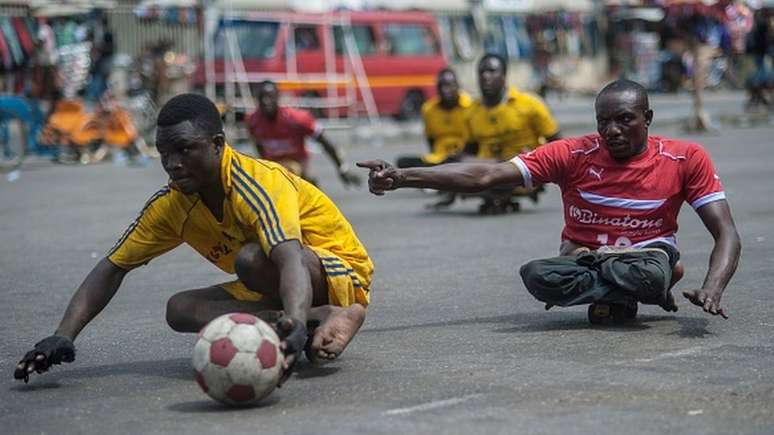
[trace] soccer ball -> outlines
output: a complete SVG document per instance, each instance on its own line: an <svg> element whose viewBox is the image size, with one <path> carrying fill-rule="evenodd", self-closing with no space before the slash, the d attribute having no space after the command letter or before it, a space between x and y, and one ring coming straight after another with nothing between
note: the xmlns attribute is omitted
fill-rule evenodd
<svg viewBox="0 0 774 435"><path fill-rule="evenodd" d="M279 348L280 341L274 330L266 323L253 315L242 313L232 313L220 316L213 320L201 330L193 352L193 362L195 379L204 392L214 399L228 405L244 406L255 403L267 396L274 390L281 376L283 356Z"/></svg>

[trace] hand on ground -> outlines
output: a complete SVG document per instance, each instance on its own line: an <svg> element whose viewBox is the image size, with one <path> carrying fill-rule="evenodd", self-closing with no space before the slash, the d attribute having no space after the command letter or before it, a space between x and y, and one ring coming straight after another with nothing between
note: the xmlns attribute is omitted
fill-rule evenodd
<svg viewBox="0 0 774 435"><path fill-rule="evenodd" d="M689 290L683 291L683 296L695 305L701 307L704 311L713 315L719 315L725 319L728 319L728 316L724 309L720 306L721 295L722 295L720 291L709 290L705 289L698 289L696 290Z"/></svg>
<svg viewBox="0 0 774 435"><path fill-rule="evenodd" d="M29 351L25 355L19 362L15 368L14 375L15 379L23 380L27 384L31 372L42 373L48 370L51 365L74 361L75 357L75 348L71 339L67 337L54 335L46 338L37 343L33 350Z"/></svg>
<svg viewBox="0 0 774 435"><path fill-rule="evenodd" d="M293 318L288 316L284 316L279 319L275 325L275 327L281 340L280 348L283 353L285 358L283 364L283 373L278 384L280 388L293 372L293 368L305 346L308 339L308 334L305 322Z"/></svg>

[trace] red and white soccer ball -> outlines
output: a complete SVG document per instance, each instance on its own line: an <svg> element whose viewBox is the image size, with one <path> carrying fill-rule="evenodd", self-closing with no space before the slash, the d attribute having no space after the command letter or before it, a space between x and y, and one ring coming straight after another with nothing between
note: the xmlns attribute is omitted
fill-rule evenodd
<svg viewBox="0 0 774 435"><path fill-rule="evenodd" d="M280 379L283 356L279 348L280 341L274 330L266 323L253 315L242 313L233 313L220 316L213 320L202 329L194 349L193 360L196 381L205 393L216 400L229 405L245 406L258 402L272 392Z"/></svg>

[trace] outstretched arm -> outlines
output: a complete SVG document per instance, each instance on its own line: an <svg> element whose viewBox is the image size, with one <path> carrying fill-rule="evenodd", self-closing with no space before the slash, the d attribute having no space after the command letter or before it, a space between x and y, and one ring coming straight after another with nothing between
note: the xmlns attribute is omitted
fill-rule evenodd
<svg viewBox="0 0 774 435"><path fill-rule="evenodd" d="M335 165L338 174L343 183L359 185L360 183L360 179L356 174L352 173L349 167L344 162L340 155L336 146L332 144L324 134L321 131L315 138L322 146L327 155L328 155Z"/></svg>
<svg viewBox="0 0 774 435"><path fill-rule="evenodd" d="M55 335L59 335L74 339L87 324L103 309L116 293L127 271L115 265L104 257L91 271L71 299Z"/></svg>
<svg viewBox="0 0 774 435"><path fill-rule="evenodd" d="M357 162L357 166L369 169L369 190L376 195L383 195L385 191L408 187L419 188L428 188L446 191L466 193L479 192L500 185L523 185L524 181L519 170L511 162L493 162L483 163L477 162L444 164L431 167L399 169L382 160Z"/></svg>
<svg viewBox="0 0 774 435"><path fill-rule="evenodd" d="M53 335L37 343L34 349L28 352L16 366L14 378L27 380L33 371L39 373L45 372L53 364L59 364L63 362L73 362L75 355L75 349L72 342L84 327L107 305L118 289L127 271L118 267L105 258L94 267L71 299L59 326Z"/></svg>
<svg viewBox="0 0 774 435"><path fill-rule="evenodd" d="M725 318L729 317L720 305L721 296L737 267L741 249L741 242L731 214L729 204L724 200L709 203L697 209L698 214L705 226L714 238L715 242L710 258L709 267L701 289L684 291L683 295L695 305L702 307L704 311L714 315L720 315Z"/></svg>

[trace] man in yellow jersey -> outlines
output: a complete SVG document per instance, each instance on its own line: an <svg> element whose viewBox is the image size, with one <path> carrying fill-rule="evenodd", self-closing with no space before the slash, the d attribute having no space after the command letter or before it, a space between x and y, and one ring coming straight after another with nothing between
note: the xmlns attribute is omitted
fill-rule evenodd
<svg viewBox="0 0 774 435"><path fill-rule="evenodd" d="M468 140L467 128L465 124L465 117L466 111L472 103L472 99L467 93L460 91L456 74L451 68L444 68L437 74L437 96L424 103L421 111L424 124L424 133L431 152L420 157L409 156L399 157L396 165L401 168L405 167L428 166L442 163L451 157L455 157L463 151Z"/></svg>
<svg viewBox="0 0 774 435"><path fill-rule="evenodd" d="M204 96L184 94L173 98L162 108L158 116L157 145L164 169L170 177L169 184L153 195L105 258L96 265L72 298L61 322L53 335L40 341L16 366L15 377L26 381L32 372L44 372L53 364L73 361L75 353L73 340L113 297L126 273L185 242L223 271L238 275L234 281L177 293L168 300L166 319L171 328L180 332L196 332L217 316L231 312L245 312L265 315L274 313L285 356L285 379L291 372L290 368L305 347L310 360L333 359L340 355L363 323L368 303L373 264L349 223L330 199L312 185L275 163L256 159L238 153L226 144L221 120L215 105ZM310 335L307 330L307 321L320 324Z"/></svg>
<svg viewBox="0 0 774 435"><path fill-rule="evenodd" d="M422 107L425 136L431 152L420 157L414 156L403 156L398 158L396 164L400 168L430 166L446 162L457 161L463 151L468 140L468 133L465 121L466 112L472 103L471 97L466 93L460 91L456 74L451 68L444 68L437 74L437 96L426 102ZM443 196L440 200L428 205L429 208L438 209L451 205L457 197L454 193L440 192Z"/></svg>
<svg viewBox="0 0 774 435"><path fill-rule="evenodd" d="M490 161L507 161L520 153L532 150L543 144L560 138L559 126L544 103L537 97L517 90L506 85L507 63L500 55L490 53L483 55L478 64L478 76L481 98L476 100L467 112L467 122L469 141L465 150L466 154ZM511 201L511 189L501 189L486 196L480 211L497 213L504 212L505 208L519 206ZM521 195L529 194L533 200L537 201L537 193L520 190L515 193Z"/></svg>

